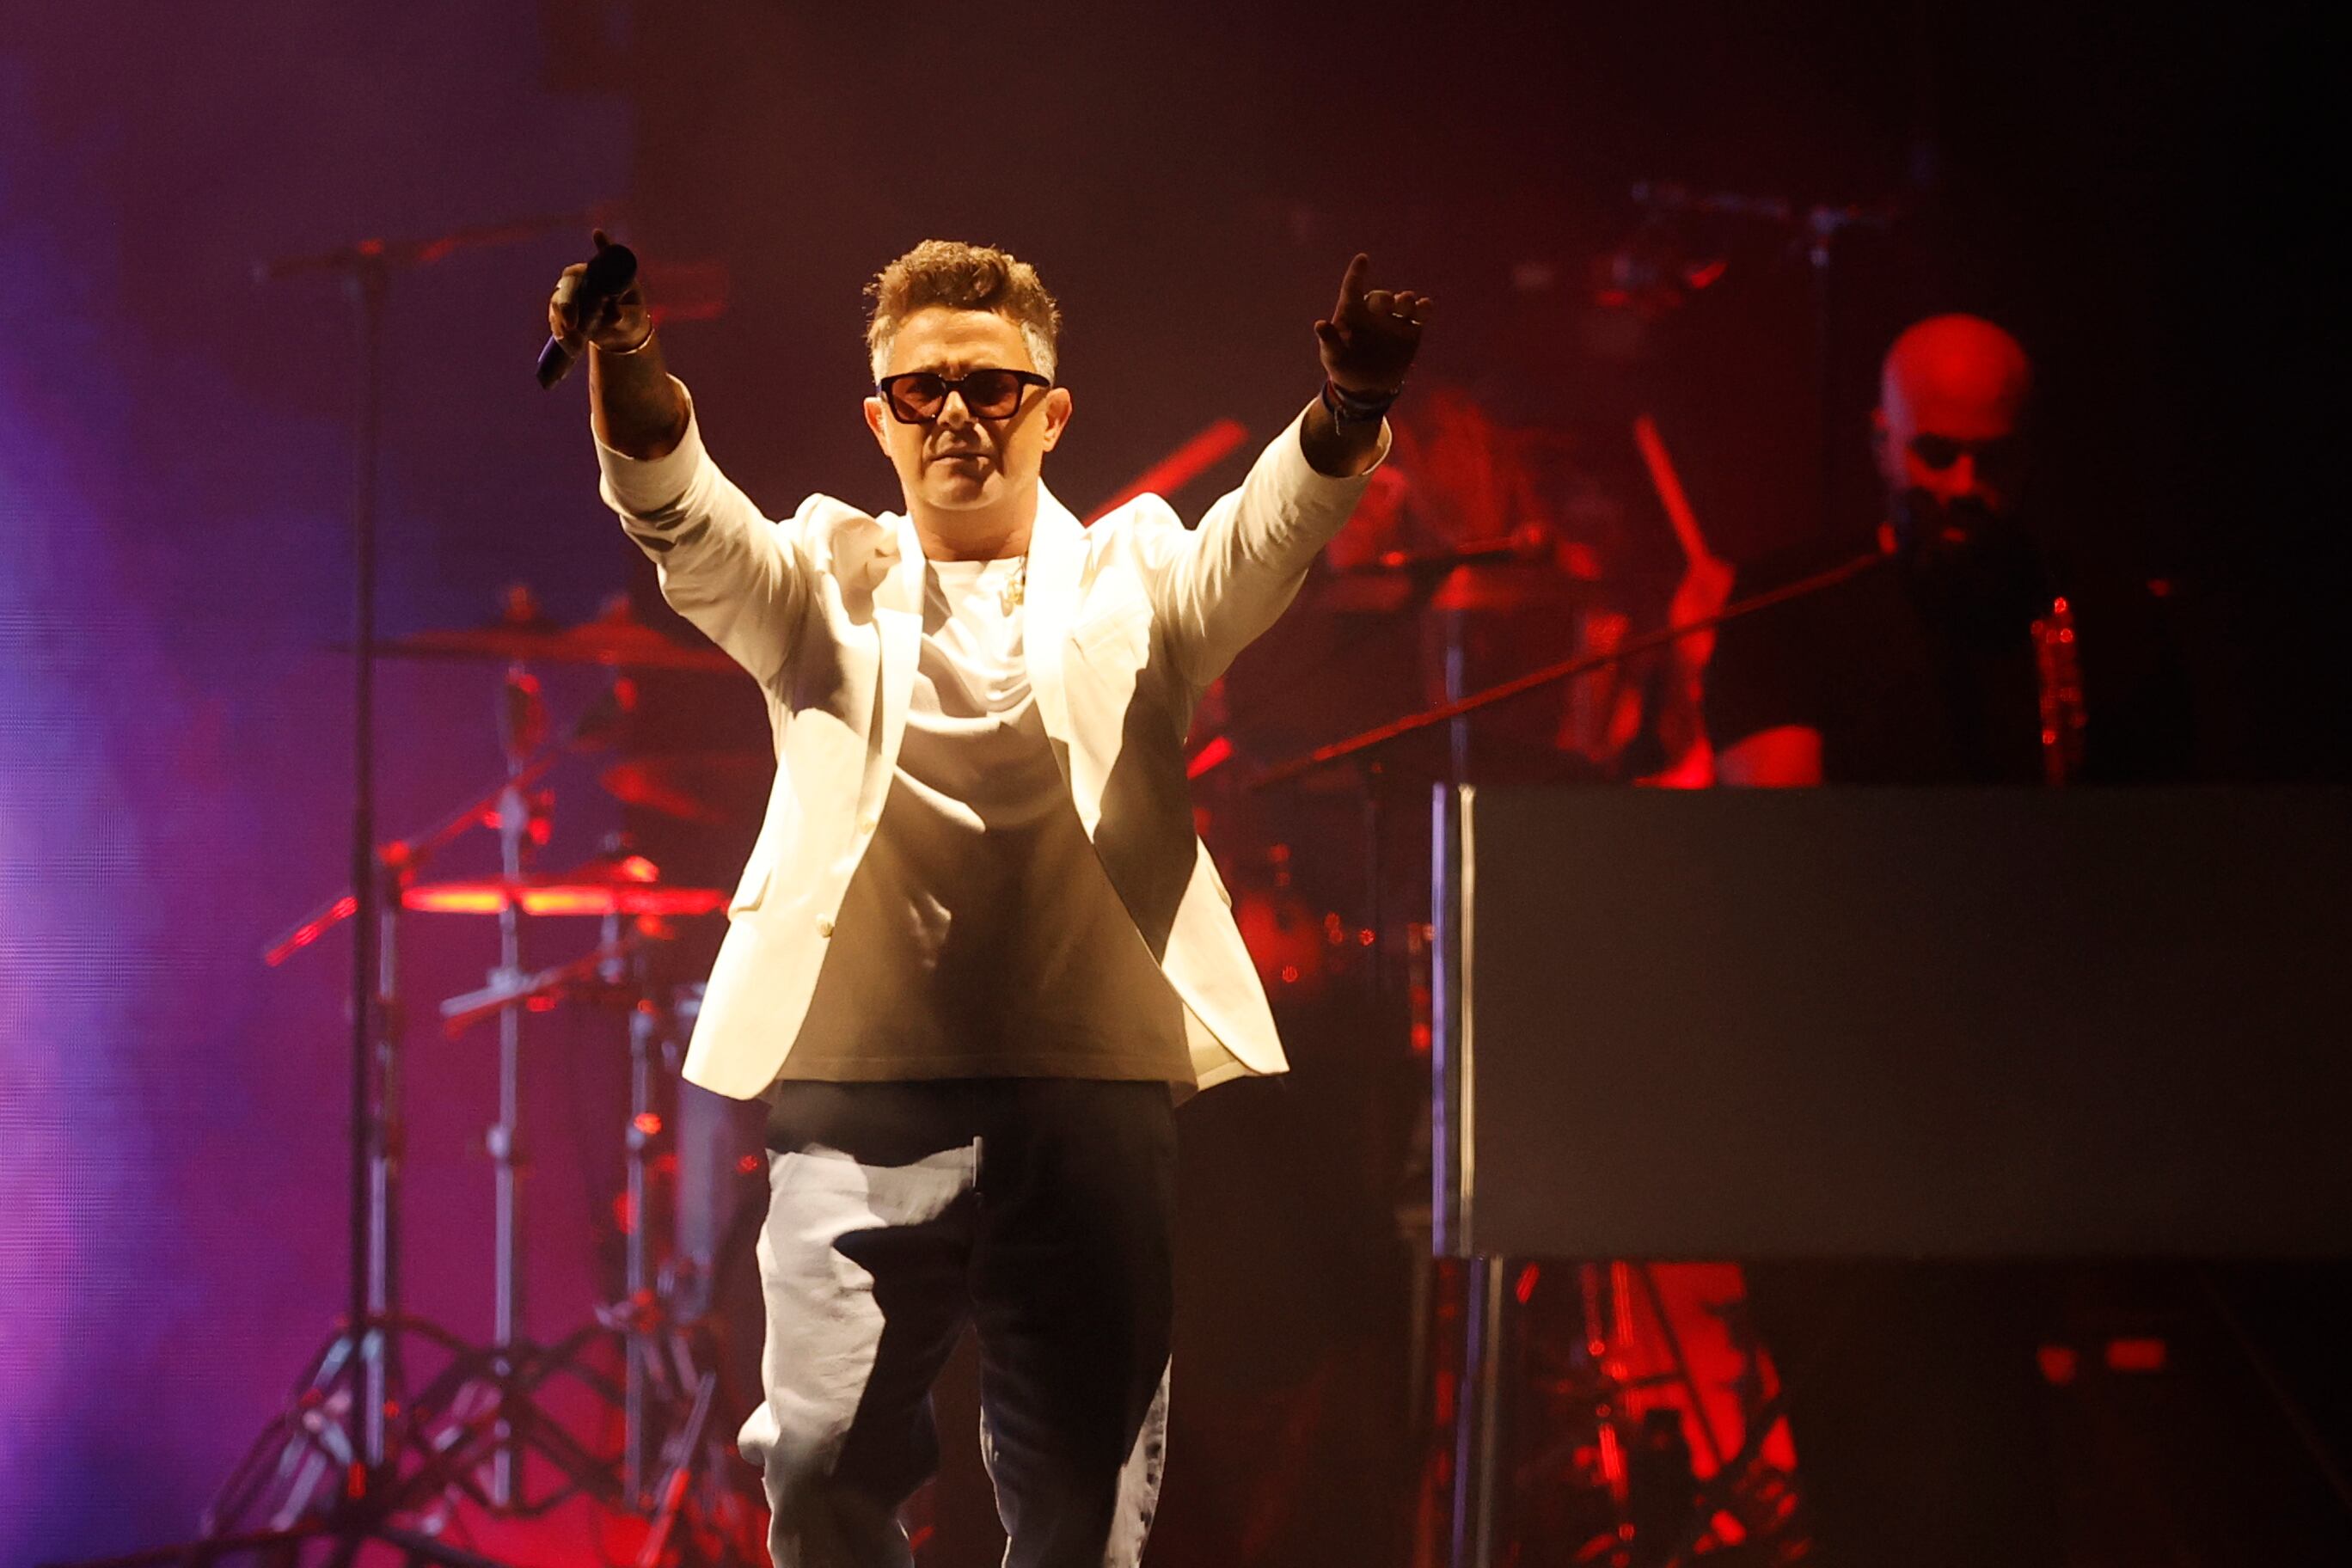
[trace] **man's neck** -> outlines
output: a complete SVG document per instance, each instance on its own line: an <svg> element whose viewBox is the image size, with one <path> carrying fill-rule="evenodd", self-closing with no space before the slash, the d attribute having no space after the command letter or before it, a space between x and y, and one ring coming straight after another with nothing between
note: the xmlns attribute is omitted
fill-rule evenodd
<svg viewBox="0 0 2352 1568"><path fill-rule="evenodd" d="M1039 485L1034 482L993 508L971 510L950 510L932 508L908 499L908 510L926 558L937 560L992 560L1026 554L1039 505Z"/></svg>

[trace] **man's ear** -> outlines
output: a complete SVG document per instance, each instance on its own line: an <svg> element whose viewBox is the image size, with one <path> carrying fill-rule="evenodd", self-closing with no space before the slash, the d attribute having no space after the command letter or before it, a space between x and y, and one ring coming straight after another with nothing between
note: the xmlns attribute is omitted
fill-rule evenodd
<svg viewBox="0 0 2352 1568"><path fill-rule="evenodd" d="M1900 466L1891 461L1889 420L1885 407L1882 404L1873 409L1871 437L1872 451L1879 472L1892 482L1900 475Z"/></svg>
<svg viewBox="0 0 2352 1568"><path fill-rule="evenodd" d="M882 400L877 396L869 395L863 400L863 409L866 421L877 445L887 457L889 451L884 423L888 416Z"/></svg>
<svg viewBox="0 0 2352 1568"><path fill-rule="evenodd" d="M1048 391L1045 405L1045 424L1043 434L1043 449L1050 451L1055 447L1072 414L1073 403L1070 392L1065 387L1056 386Z"/></svg>

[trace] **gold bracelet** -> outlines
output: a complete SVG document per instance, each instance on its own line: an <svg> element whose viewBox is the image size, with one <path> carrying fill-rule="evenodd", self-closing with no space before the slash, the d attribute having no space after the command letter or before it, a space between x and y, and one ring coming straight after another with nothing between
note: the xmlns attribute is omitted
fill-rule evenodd
<svg viewBox="0 0 2352 1568"><path fill-rule="evenodd" d="M615 356L624 357L639 353L651 343L656 334L655 326L649 315L646 333L638 343L624 349L611 349L600 344L593 344L600 353Z"/></svg>

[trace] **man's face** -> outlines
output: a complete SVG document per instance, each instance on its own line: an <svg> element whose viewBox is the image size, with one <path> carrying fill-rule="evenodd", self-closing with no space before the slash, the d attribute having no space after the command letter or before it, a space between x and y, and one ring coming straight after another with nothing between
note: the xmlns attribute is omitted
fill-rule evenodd
<svg viewBox="0 0 2352 1568"><path fill-rule="evenodd" d="M899 476L908 503L948 512L989 510L1036 486L1045 453L1055 445L1070 414L1071 400L1066 389L1024 387L1018 406L1007 417L975 417L961 393L950 393L935 416L917 423L904 423L876 395L865 400L866 421ZM931 307L913 313L899 323L884 376L923 371L952 380L980 369L1036 370L1021 331L1011 321L992 311Z"/></svg>
<svg viewBox="0 0 2352 1568"><path fill-rule="evenodd" d="M1953 315L1928 319L1905 331L1884 364L1875 433L1879 468L1889 490L1889 514L1898 548L1913 569L1913 582L1947 610L1962 611L1989 626L2008 624L2047 599L2039 552L2019 510L2024 478L2022 424L2032 372L2021 347L2003 330L1979 318Z"/></svg>
<svg viewBox="0 0 2352 1568"><path fill-rule="evenodd" d="M1890 395L1882 407L1880 469L1892 492L1931 514L1965 513L1973 510L2000 518L2013 511L2022 487L2022 453L2014 405L1942 396L1930 388L1921 395Z"/></svg>
<svg viewBox="0 0 2352 1568"><path fill-rule="evenodd" d="M2005 520L2015 510L2023 486L2022 406L2030 374L2021 349L1999 329L1972 318L1940 318L1917 325L1897 341L1884 367L1875 434L1878 465L1896 513L1908 515L1927 530L1965 531L1984 519Z"/></svg>

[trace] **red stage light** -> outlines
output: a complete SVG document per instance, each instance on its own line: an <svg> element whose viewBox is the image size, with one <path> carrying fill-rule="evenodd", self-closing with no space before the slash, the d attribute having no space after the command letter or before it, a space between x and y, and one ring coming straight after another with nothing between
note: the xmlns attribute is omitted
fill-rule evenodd
<svg viewBox="0 0 2352 1568"><path fill-rule="evenodd" d="M1248 437L1245 427L1232 418L1222 418L1209 425L1087 516L1088 524L1143 493L1174 494L1239 446Z"/></svg>

